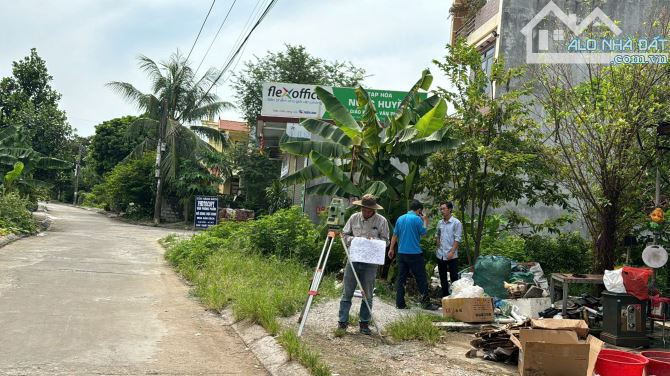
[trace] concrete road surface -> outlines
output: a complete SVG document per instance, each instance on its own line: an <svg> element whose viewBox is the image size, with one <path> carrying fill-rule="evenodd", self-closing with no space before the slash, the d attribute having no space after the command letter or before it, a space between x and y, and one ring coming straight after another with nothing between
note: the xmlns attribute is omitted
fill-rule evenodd
<svg viewBox="0 0 670 376"><path fill-rule="evenodd" d="M0 249L0 375L268 375L266 371L233 331L189 296L189 290L164 260L162 250L156 241L172 231L158 228L128 225L107 218L97 213L62 205L48 204L50 214L55 217L53 226L45 235L20 240Z"/></svg>

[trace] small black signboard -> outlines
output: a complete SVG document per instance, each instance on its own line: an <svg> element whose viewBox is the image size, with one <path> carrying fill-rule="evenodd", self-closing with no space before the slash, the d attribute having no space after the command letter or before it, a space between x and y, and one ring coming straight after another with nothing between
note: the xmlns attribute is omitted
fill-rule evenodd
<svg viewBox="0 0 670 376"><path fill-rule="evenodd" d="M218 198L215 196L196 196L195 201L195 206L194 225L196 229L205 229L218 223Z"/></svg>

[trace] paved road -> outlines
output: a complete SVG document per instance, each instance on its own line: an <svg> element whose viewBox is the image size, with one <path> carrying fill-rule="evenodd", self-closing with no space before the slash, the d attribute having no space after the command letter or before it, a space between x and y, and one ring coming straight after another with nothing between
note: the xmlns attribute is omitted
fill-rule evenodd
<svg viewBox="0 0 670 376"><path fill-rule="evenodd" d="M266 371L233 331L189 296L189 290L162 258L162 249L155 241L172 231L156 228L127 225L92 212L61 205L48 204L50 213L55 219L51 230L44 236L23 239L0 249L0 375L99 375L145 375L268 375Z"/></svg>

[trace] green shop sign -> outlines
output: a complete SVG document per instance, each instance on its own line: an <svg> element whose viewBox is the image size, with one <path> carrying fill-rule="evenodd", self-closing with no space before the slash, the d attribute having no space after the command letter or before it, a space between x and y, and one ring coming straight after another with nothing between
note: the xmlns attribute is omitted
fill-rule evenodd
<svg viewBox="0 0 670 376"><path fill-rule="evenodd" d="M388 116L392 116L396 112L407 95L407 92L369 89L366 90L376 109L378 117L384 121ZM332 87L332 93L352 115L357 120L362 119L362 109L358 108L355 89L351 88ZM321 118L325 119L331 119L330 114L326 111ZM427 98L427 93L419 93L419 97L423 100Z"/></svg>

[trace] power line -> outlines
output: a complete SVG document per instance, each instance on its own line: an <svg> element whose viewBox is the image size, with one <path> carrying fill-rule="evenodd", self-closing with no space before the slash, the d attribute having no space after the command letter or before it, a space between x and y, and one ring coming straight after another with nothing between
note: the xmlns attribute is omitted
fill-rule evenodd
<svg viewBox="0 0 670 376"><path fill-rule="evenodd" d="M229 61L234 52L236 48L244 37L252 23L254 18L260 14L262 7L259 7L264 0L258 0L255 5L241 30L232 47L230 52L226 57L224 61ZM239 63L239 58L238 61Z"/></svg>
<svg viewBox="0 0 670 376"><path fill-rule="evenodd" d="M260 6L263 0L257 0L256 4L250 13L248 18L240 32L229 53L226 57L224 61L229 61L232 57L235 51L236 46L238 46L243 39L245 34L247 33L253 22L253 19L259 16L263 8L264 7ZM242 49L242 50L233 69L234 70L241 59L243 53L246 48L246 43ZM222 82L226 82L230 78L232 73L230 73L226 79Z"/></svg>
<svg viewBox="0 0 670 376"><path fill-rule="evenodd" d="M260 24L278 0L271 0L257 21L248 33L233 55L227 62L217 77L212 83L209 88L204 94L199 101L195 106L196 108L200 103L217 83L219 80L228 69L249 39L253 32Z"/></svg>
<svg viewBox="0 0 670 376"><path fill-rule="evenodd" d="M213 0L208 12L203 22L194 42L187 56L186 60L187 62L196 44L208 18L216 1L217 0Z"/></svg>
<svg viewBox="0 0 670 376"><path fill-rule="evenodd" d="M196 75L203 63L206 57L210 51L212 47L229 16L237 0L234 0L228 10L224 19L220 25L215 35L210 44L201 61L195 71L194 75Z"/></svg>

